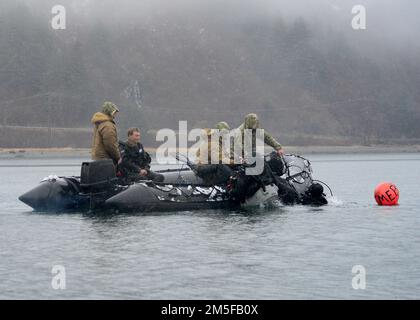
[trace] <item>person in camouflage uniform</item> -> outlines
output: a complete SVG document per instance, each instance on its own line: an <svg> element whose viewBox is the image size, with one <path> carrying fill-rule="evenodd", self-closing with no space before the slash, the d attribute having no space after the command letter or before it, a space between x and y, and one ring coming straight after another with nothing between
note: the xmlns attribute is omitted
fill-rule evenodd
<svg viewBox="0 0 420 320"><path fill-rule="evenodd" d="M223 145L223 135L229 132L230 128L226 121L221 121L215 125L216 130L220 130L221 136L220 134L218 143L214 141L211 141L212 137L215 133L215 129L203 129L203 142L197 151L196 155L197 163L198 164L193 167L198 176L205 180L207 183L214 184L223 184L227 182L232 173L230 153ZM202 151L207 149L207 155Z"/></svg>
<svg viewBox="0 0 420 320"><path fill-rule="evenodd" d="M258 116L254 113L249 113L251 114L246 115L245 120L239 127L235 129L235 143L241 143L241 149L240 147L241 152L240 157L245 158L246 156L245 147L245 130L252 130L252 136L254 141L255 137L255 130L260 129L260 124ZM264 143L270 146L275 149L279 156L284 154L284 150L282 146L271 134L264 130L264 138L263 136ZM252 153L255 153L255 143L253 140L252 147ZM231 155L235 151L237 152L232 144L231 149Z"/></svg>
<svg viewBox="0 0 420 320"><path fill-rule="evenodd" d="M246 175L246 173L241 171L233 178L234 184L230 192L238 199L242 202L257 192L258 189L267 185L273 183L278 187L278 194L280 199L284 202L290 204L294 203L298 198L296 191L292 188L286 180L274 175L270 166L264 161L264 170L259 176ZM234 146L231 146L231 154L237 153L235 158L239 156L240 159L246 163L246 158L251 151L254 156L258 156L255 154L257 141L252 141L252 150L244 150L245 140L250 138L254 140L256 139L256 129L260 129L260 125L258 117L255 113L250 113L245 118L245 122L235 129L234 136L235 144L240 144L241 149L235 150ZM263 138L264 143L272 147L276 155L280 157L284 154L284 150L280 143L278 143L274 137L265 130ZM245 136L245 130L252 130L252 135ZM251 145L250 141L246 141L248 145Z"/></svg>
<svg viewBox="0 0 420 320"><path fill-rule="evenodd" d="M163 182L164 176L151 170L150 171L151 156L145 151L143 146L140 142L140 130L137 128L130 128L128 131L128 140L125 142L120 141L119 146L122 160L119 166L119 170L124 178L130 181L151 180L158 182Z"/></svg>
<svg viewBox="0 0 420 320"><path fill-rule="evenodd" d="M208 129L210 128L203 129L202 141L203 141L199 148L197 150L196 155L197 163L200 164L222 164L220 163L229 164L230 162L230 155L223 144L223 136L229 132L230 128L227 122L223 121L216 124L216 129ZM219 143L212 143L212 137L214 140L215 131L220 130ZM207 148L207 155L203 152L201 152Z"/></svg>

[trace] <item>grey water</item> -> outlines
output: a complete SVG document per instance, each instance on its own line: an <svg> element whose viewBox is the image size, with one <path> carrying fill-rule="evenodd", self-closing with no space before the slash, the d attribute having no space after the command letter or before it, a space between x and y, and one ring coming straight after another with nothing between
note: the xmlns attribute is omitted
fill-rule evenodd
<svg viewBox="0 0 420 320"><path fill-rule="evenodd" d="M17 200L18 196L34 186L43 178L51 174L64 175L78 175L81 158L46 159L0 158L0 299L266 299L420 299L420 153L408 154L384 154L310 155L315 177L327 183L335 193L326 207L280 207L272 209L256 208L249 210L229 211L217 210L138 214L98 215L77 213L67 214L33 213L30 208ZM382 181L393 181L400 190L400 205L395 207L380 207L375 204L373 193L375 186ZM57 289L52 285L57 274L52 268L57 265L65 268L65 289Z"/></svg>

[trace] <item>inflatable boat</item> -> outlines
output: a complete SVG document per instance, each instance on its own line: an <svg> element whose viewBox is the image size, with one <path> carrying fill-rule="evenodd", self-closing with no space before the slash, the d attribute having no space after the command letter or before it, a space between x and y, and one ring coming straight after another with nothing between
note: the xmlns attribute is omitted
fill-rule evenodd
<svg viewBox="0 0 420 320"><path fill-rule="evenodd" d="M274 154L264 156L265 164L264 174L260 176L245 176L244 171L244 166L237 166L233 174L227 182L216 185L208 183L206 179L197 175L196 171L189 168L160 170L156 171L164 175L164 182L143 181L129 182L116 176L114 165L111 160L84 162L81 168L81 175L65 177L52 175L43 179L38 186L20 196L19 200L31 207L36 211L61 212L87 212L91 211L108 212L126 212L175 211L225 208L229 209L249 206L279 204L324 205L328 203L322 184L312 178L312 171L310 163L307 159L296 155L287 155L279 157Z"/></svg>

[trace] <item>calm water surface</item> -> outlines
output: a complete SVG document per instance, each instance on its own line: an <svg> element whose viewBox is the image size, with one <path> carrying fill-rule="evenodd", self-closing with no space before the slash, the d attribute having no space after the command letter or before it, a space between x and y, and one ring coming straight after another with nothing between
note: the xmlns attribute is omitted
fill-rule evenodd
<svg viewBox="0 0 420 320"><path fill-rule="evenodd" d="M316 155L308 156L312 163L315 177L327 182L335 193L328 206L320 208L298 206L232 212L219 210L213 211L158 213L121 215L57 214L33 213L30 208L17 200L18 196L36 185L42 178L51 174L78 175L81 159L0 159L0 298L61 299L100 299L104 298L127 299L302 299L325 298L329 299L420 298L420 154L376 154L372 155ZM372 194L376 184L384 180L391 180L401 189L400 206L391 208L375 206ZM66 274L66 290L54 290L51 285L53 265L64 265ZM352 268L360 264L366 269L366 290L352 289Z"/></svg>

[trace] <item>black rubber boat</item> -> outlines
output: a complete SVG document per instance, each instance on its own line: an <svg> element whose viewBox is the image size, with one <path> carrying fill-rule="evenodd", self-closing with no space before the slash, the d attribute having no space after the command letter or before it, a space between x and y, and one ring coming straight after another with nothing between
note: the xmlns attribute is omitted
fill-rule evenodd
<svg viewBox="0 0 420 320"><path fill-rule="evenodd" d="M296 155L287 155L281 158L281 165L273 156L267 155L265 160L271 179L248 178L241 184L235 183L242 180L240 172L225 185L210 185L196 175L194 171L189 169L171 169L157 171L163 174L165 178L162 183L155 183L151 181L141 181L133 183L128 183L117 177L112 162L107 160L83 162L80 177L65 177L51 176L44 178L38 186L19 197L19 200L31 207L36 211L65 212L73 211L80 212L94 211L111 212L177 211L206 209L235 208L246 206L263 205L274 202L289 204L326 205L327 201L321 185L312 178L311 166L308 160ZM245 198L238 196L237 184L248 190L239 190L239 194L246 194ZM284 191L291 191L295 196L290 201L290 194ZM247 194L251 184L254 190Z"/></svg>

